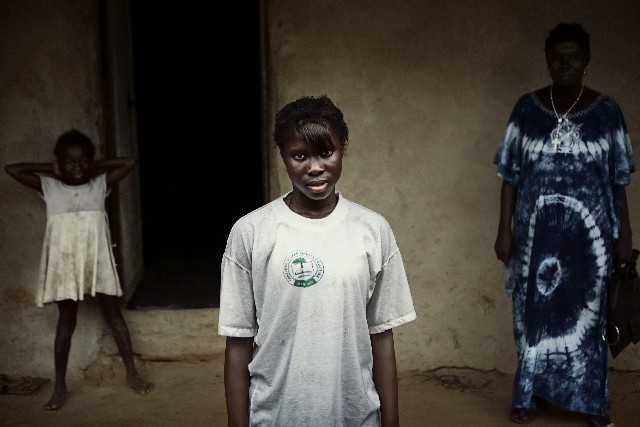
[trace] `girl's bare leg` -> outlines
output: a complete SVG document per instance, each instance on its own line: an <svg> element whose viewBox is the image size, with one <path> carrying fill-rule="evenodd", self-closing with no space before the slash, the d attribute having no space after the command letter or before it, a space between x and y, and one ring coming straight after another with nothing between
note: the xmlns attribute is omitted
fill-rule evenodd
<svg viewBox="0 0 640 427"><path fill-rule="evenodd" d="M78 302L73 300L64 300L57 302L59 314L54 345L54 356L55 376L56 376L53 395L45 406L45 410L57 410L64 404L64 400L67 393L66 378L66 373L72 337L76 325Z"/></svg>
<svg viewBox="0 0 640 427"><path fill-rule="evenodd" d="M114 338L125 366L128 385L139 394L143 395L148 393L153 389L154 384L146 381L139 376L135 367L132 345L128 328L119 305L119 297L108 295L98 293L98 296L101 306L104 318L111 328Z"/></svg>

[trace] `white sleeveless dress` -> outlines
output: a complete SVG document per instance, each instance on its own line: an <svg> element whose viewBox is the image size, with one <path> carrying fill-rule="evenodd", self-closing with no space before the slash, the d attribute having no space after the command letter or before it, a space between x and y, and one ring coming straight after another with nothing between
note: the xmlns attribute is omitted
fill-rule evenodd
<svg viewBox="0 0 640 427"><path fill-rule="evenodd" d="M98 293L121 296L122 292L117 272L112 246L107 214L105 210L105 199L109 194L106 184L106 174L94 178L86 184L78 186L68 186L56 178L41 176L42 196L45 201L47 210L47 222L42 251L39 278L35 298L36 305L40 307L47 303L68 299L83 300L85 294L94 296Z"/></svg>

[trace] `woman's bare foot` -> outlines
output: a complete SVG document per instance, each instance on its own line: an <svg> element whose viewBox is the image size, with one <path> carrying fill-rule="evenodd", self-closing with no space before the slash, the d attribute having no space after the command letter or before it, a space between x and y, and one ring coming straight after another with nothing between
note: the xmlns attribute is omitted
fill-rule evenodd
<svg viewBox="0 0 640 427"><path fill-rule="evenodd" d="M127 384L136 392L141 395L145 395L152 391L155 385L153 383L145 381L137 375L130 375L127 380Z"/></svg>
<svg viewBox="0 0 640 427"><path fill-rule="evenodd" d="M56 387L52 396L48 402L43 408L48 411L53 411L57 410L63 406L67 392L66 387Z"/></svg>

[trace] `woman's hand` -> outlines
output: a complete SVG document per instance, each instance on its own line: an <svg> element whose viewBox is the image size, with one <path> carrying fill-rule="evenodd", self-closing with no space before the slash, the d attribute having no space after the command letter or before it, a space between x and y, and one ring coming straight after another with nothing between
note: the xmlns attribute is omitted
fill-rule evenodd
<svg viewBox="0 0 640 427"><path fill-rule="evenodd" d="M494 250L497 258L506 264L510 260L514 250L514 241L512 229L512 219L516 201L517 191L514 185L506 181L502 182L500 201L500 216L498 228L498 232L494 246Z"/></svg>
<svg viewBox="0 0 640 427"><path fill-rule="evenodd" d="M616 263L623 264L632 260L633 256L632 231L630 221L628 203L626 193L626 191L623 187L617 194L620 200L622 207L622 214L620 226L620 238L615 243L613 249L613 261Z"/></svg>
<svg viewBox="0 0 640 427"><path fill-rule="evenodd" d="M614 263L623 264L627 262L632 260L633 256L632 246L632 242L630 237L630 233L623 233L620 238L614 245L613 252L613 257Z"/></svg>
<svg viewBox="0 0 640 427"><path fill-rule="evenodd" d="M494 250L496 255L499 260L506 264L511 258L513 253L513 236L511 230L507 231L499 230L496 240L494 244Z"/></svg>

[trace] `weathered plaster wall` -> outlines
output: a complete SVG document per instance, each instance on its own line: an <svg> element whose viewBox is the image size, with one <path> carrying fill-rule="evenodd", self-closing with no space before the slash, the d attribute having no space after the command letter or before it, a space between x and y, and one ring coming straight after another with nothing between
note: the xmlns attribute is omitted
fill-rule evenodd
<svg viewBox="0 0 640 427"><path fill-rule="evenodd" d="M632 1L601 2L597 1L446 1L398 0L350 1L267 1L269 121L278 108L299 96L328 94L342 109L350 129L350 144L339 188L348 197L385 215L394 228L407 268L419 318L414 322L396 329L397 363L404 369L452 365L512 371L516 362L510 321L511 305L502 288L501 264L495 258L493 247L498 219L500 182L492 162L513 105L521 94L549 84L543 50L547 34L558 22L581 22L592 36L592 59L586 84L616 98L624 111L638 162L640 131L640 108L636 100L640 91L639 35L632 31L640 20L640 3ZM272 198L289 191L290 183L275 151L271 151ZM635 176L629 192L636 246L640 245L639 177ZM613 367L640 369L639 347L615 359Z"/></svg>

